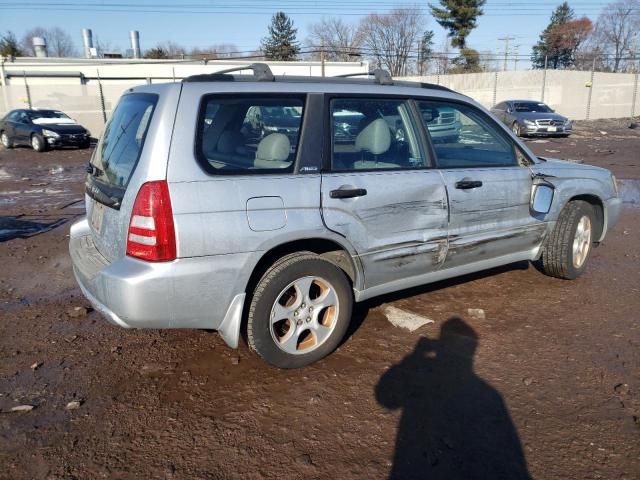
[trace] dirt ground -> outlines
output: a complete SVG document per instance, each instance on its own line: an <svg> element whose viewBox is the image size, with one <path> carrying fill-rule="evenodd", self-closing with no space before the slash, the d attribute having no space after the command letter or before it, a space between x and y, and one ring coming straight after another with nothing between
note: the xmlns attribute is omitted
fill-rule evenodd
<svg viewBox="0 0 640 480"><path fill-rule="evenodd" d="M68 150L36 154L26 149L0 150L0 479L229 479L294 478L360 479L394 478L455 479L639 479L640 471L640 209L633 205L640 175L640 130L627 129L622 121L577 122L575 135L567 139L528 140L528 145L539 155L577 160L610 168L623 182L628 204L617 227L602 245L594 250L586 274L575 282L552 279L523 263L380 298L357 307L351 332L339 350L325 360L302 370L282 371L268 367L244 346L234 352L213 331L135 331L112 327L87 305L74 283L67 251L69 222L82 213L83 168L91 152ZM390 325L383 312L387 305L418 313L436 321L411 333ZM35 407L18 413L11 408L23 405Z"/></svg>

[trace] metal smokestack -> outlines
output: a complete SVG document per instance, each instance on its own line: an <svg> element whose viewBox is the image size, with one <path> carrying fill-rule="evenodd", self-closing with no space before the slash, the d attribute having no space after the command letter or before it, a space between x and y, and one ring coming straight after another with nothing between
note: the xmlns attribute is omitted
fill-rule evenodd
<svg viewBox="0 0 640 480"><path fill-rule="evenodd" d="M40 58L47 57L47 51L46 40L42 37L33 37L32 42L35 54L35 56Z"/></svg>
<svg viewBox="0 0 640 480"><path fill-rule="evenodd" d="M139 31L134 30L129 32L130 42L132 53L133 58L140 58L141 56L141 52L139 38Z"/></svg>
<svg viewBox="0 0 640 480"><path fill-rule="evenodd" d="M82 29L83 43L84 54L85 58L92 58L91 50L93 47L92 30L87 28Z"/></svg>

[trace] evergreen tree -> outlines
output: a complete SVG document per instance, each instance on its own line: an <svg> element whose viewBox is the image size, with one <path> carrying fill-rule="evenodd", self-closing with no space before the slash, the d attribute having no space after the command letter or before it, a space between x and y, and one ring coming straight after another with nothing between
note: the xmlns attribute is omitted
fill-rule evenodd
<svg viewBox="0 0 640 480"><path fill-rule="evenodd" d="M24 53L20 47L18 42L14 34L10 31L4 35L0 36L0 56L5 57L15 57L24 56Z"/></svg>
<svg viewBox="0 0 640 480"><path fill-rule="evenodd" d="M271 22L268 28L269 35L262 40L262 47L266 58L270 60L291 61L295 60L300 50L299 42L296 39L297 29L293 27L293 22L285 13L280 11L273 15Z"/></svg>
<svg viewBox="0 0 640 480"><path fill-rule="evenodd" d="M430 59L433 53L434 37L434 32L431 30L426 30L420 40L418 58L419 58L418 65L418 74L422 76L427 69L429 64Z"/></svg>
<svg viewBox="0 0 640 480"><path fill-rule="evenodd" d="M533 46L531 60L534 68L545 68L545 56L548 56L548 67L555 69L562 66L569 66L571 63L572 52L569 52L564 49L559 49L553 48L553 33L558 27L566 24L574 20L575 14L573 10L566 1L555 9L551 16L549 25L545 29L540 35L539 40L536 45Z"/></svg>
<svg viewBox="0 0 640 480"><path fill-rule="evenodd" d="M486 0L440 0L441 7L437 7L430 4L430 9L432 14L440 26L447 30L453 47L464 49L466 48L466 39L471 32L477 25L477 18L483 13L481 7L485 4Z"/></svg>

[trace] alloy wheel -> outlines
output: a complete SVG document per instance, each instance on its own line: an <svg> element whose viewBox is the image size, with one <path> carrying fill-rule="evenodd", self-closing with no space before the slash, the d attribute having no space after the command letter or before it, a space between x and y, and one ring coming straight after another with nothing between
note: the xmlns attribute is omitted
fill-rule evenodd
<svg viewBox="0 0 640 480"><path fill-rule="evenodd" d="M583 215L577 225L572 248L573 266L578 269L581 268L585 261L591 246L592 229L590 217Z"/></svg>
<svg viewBox="0 0 640 480"><path fill-rule="evenodd" d="M323 344L331 335L336 326L339 312L339 300L335 289L326 279L316 276L305 276L292 282L281 291L272 307L270 317L270 332L275 343L280 349L289 354L306 354L315 350Z"/></svg>

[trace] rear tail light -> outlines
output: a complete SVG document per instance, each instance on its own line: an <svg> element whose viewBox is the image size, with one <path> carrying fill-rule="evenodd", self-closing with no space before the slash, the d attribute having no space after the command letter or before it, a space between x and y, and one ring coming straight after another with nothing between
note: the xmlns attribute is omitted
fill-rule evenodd
<svg viewBox="0 0 640 480"><path fill-rule="evenodd" d="M172 210L167 181L154 181L143 184L138 193L132 211L127 237L127 255L136 258L148 261L168 261L176 259L176 244Z"/></svg>

